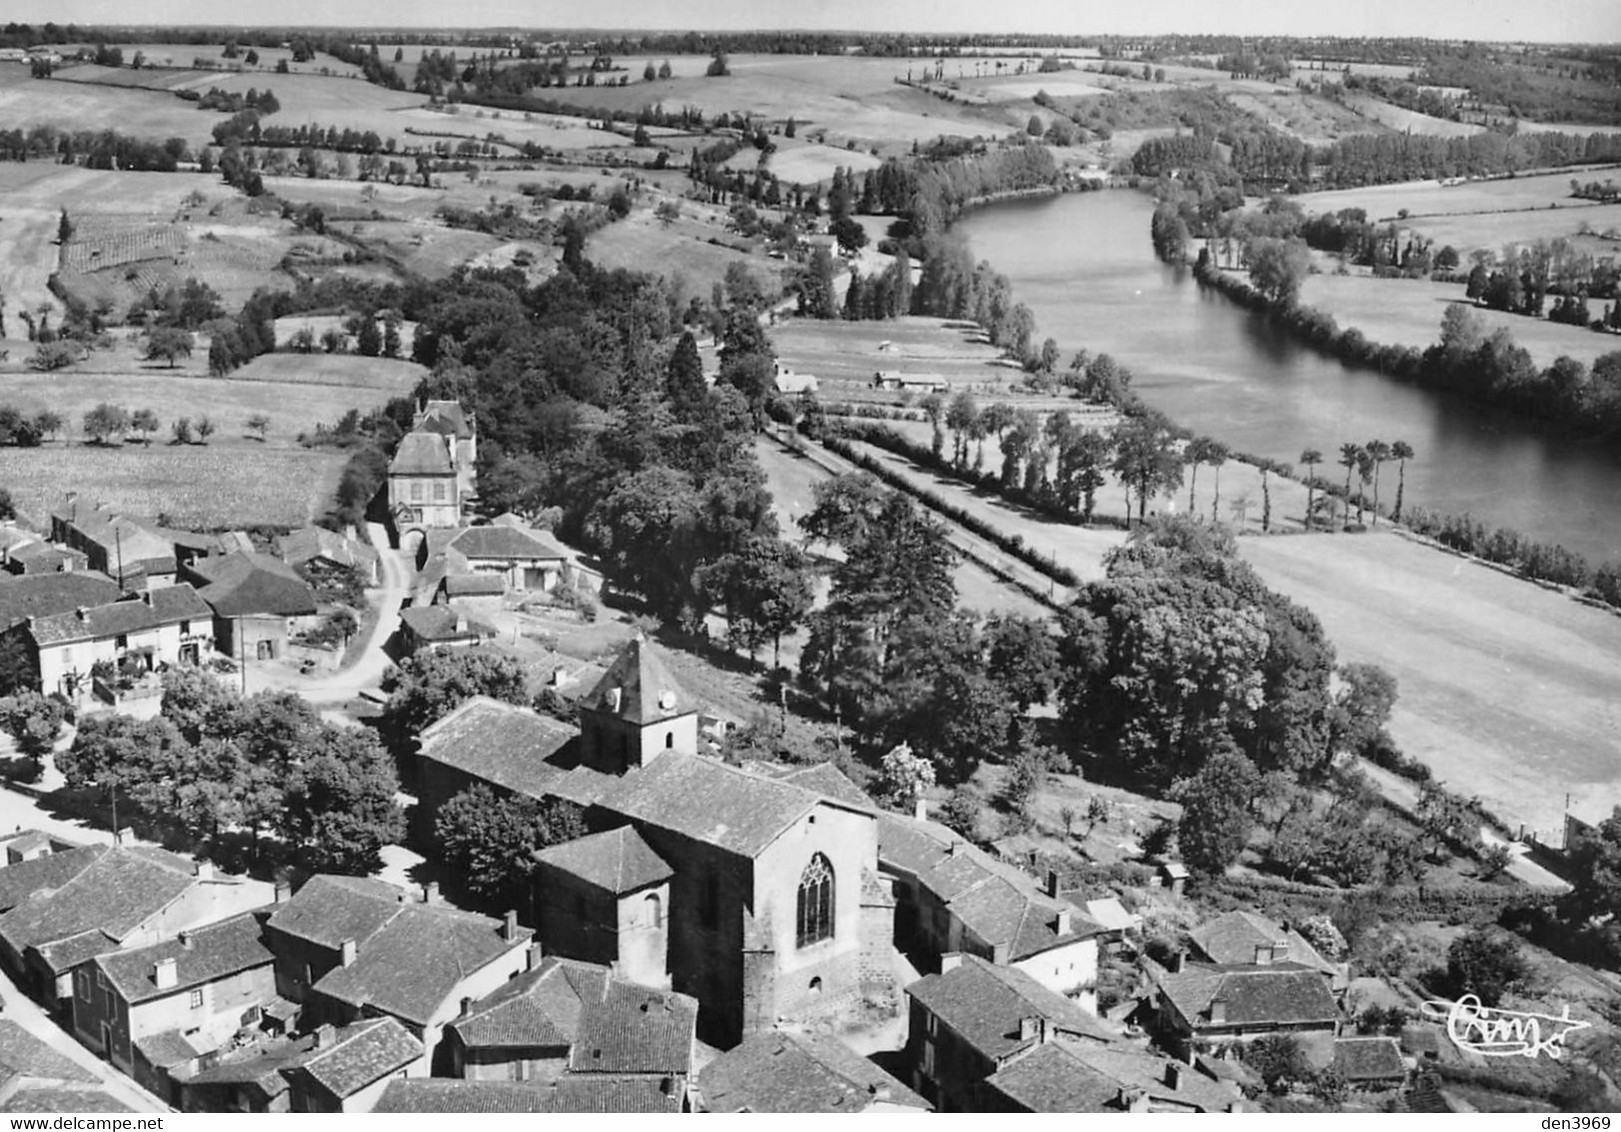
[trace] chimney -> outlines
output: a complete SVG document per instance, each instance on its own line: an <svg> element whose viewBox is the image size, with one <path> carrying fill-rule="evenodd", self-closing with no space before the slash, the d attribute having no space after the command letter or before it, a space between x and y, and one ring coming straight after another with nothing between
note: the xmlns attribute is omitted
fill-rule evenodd
<svg viewBox="0 0 1621 1132"><path fill-rule="evenodd" d="M540 966L544 955L542 943L534 942L528 948L526 954L526 969L531 971Z"/></svg>
<svg viewBox="0 0 1621 1132"><path fill-rule="evenodd" d="M274 903L279 904L285 903L291 897L291 886L289 882L285 880L277 880L274 886Z"/></svg>
<svg viewBox="0 0 1621 1132"><path fill-rule="evenodd" d="M195 863L195 875L197 880L205 882L215 880L214 863L204 860L200 860Z"/></svg>
<svg viewBox="0 0 1621 1132"><path fill-rule="evenodd" d="M470 1015L474 999L470 996L463 996L460 1001L460 1010L457 1018L465 1019Z"/></svg>
<svg viewBox="0 0 1621 1132"><path fill-rule="evenodd" d="M914 805L914 816L917 821L922 822L926 821L928 816L927 809L927 801L923 796L919 795L915 800Z"/></svg>
<svg viewBox="0 0 1621 1132"><path fill-rule="evenodd" d="M1026 1040L1039 1038L1042 1033L1041 1019L1035 1016L1020 1017L1019 1024L1019 1039Z"/></svg>
<svg viewBox="0 0 1621 1132"><path fill-rule="evenodd" d="M140 601L146 606L151 607L152 603L152 599L150 591L143 591L140 595Z"/></svg>
<svg viewBox="0 0 1621 1132"><path fill-rule="evenodd" d="M676 1089L676 1077L667 1075L661 1079L660 1086L660 1090L663 1095L667 1097L675 1095Z"/></svg>
<svg viewBox="0 0 1621 1132"><path fill-rule="evenodd" d="M512 942L517 938L518 928L516 911L508 909L505 913L501 930L501 936L504 941Z"/></svg>
<svg viewBox="0 0 1621 1132"><path fill-rule="evenodd" d="M566 674L564 667L560 666L555 666L552 671L548 680L549 685L553 687L561 686L564 683Z"/></svg>
<svg viewBox="0 0 1621 1132"><path fill-rule="evenodd" d="M960 967L962 960L962 954L954 952L942 956L940 962L940 974L946 974Z"/></svg>
<svg viewBox="0 0 1621 1132"><path fill-rule="evenodd" d="M1058 898L1060 889L1059 876L1056 870L1049 869L1046 875L1046 892L1047 896L1054 899Z"/></svg>
<svg viewBox="0 0 1621 1132"><path fill-rule="evenodd" d="M336 1037L336 1029L332 1024L326 1023L318 1027L315 1032L315 1043L314 1048L318 1050L330 1048L335 1043Z"/></svg>
<svg viewBox="0 0 1621 1132"><path fill-rule="evenodd" d="M468 623L465 615L458 612L455 623L454 631L458 634L464 634L468 632Z"/></svg>
<svg viewBox="0 0 1621 1132"><path fill-rule="evenodd" d="M1212 1000L1209 1007L1209 1019L1211 1024L1218 1025L1225 1024L1226 1018L1226 1004L1225 999L1219 997Z"/></svg>
<svg viewBox="0 0 1621 1132"><path fill-rule="evenodd" d="M441 901L439 882L428 882L423 888L423 903L428 904L439 904Z"/></svg>
<svg viewBox="0 0 1621 1132"><path fill-rule="evenodd" d="M1269 965L1273 957L1273 946L1257 944L1254 949L1254 963L1257 965Z"/></svg>
<svg viewBox="0 0 1621 1132"><path fill-rule="evenodd" d="M1271 958L1273 962L1286 962L1288 958L1289 948L1288 940L1286 938L1275 941L1272 948Z"/></svg>
<svg viewBox="0 0 1621 1132"><path fill-rule="evenodd" d="M160 960L153 965L153 980L156 987L161 990L174 988L178 984L177 961L174 957L168 957Z"/></svg>
<svg viewBox="0 0 1621 1132"><path fill-rule="evenodd" d="M1070 933L1072 927L1071 912L1067 909L1063 909L1057 913L1055 925L1055 934L1059 936L1064 936Z"/></svg>
<svg viewBox="0 0 1621 1132"><path fill-rule="evenodd" d="M88 611L86 607L81 606L76 608L76 613L78 620L83 621L87 620L87 613Z"/></svg>
<svg viewBox="0 0 1621 1132"><path fill-rule="evenodd" d="M1167 969L1169 973L1178 974L1182 972L1184 964L1185 956L1181 950L1177 950L1171 957Z"/></svg>
<svg viewBox="0 0 1621 1132"><path fill-rule="evenodd" d="M193 932L188 930L183 930L178 933L178 939L182 949L188 951L193 950L195 941Z"/></svg>
<svg viewBox="0 0 1621 1132"><path fill-rule="evenodd" d="M124 827L114 832L114 846L124 847L133 843L134 839L133 829L130 827Z"/></svg>
<svg viewBox="0 0 1621 1132"><path fill-rule="evenodd" d="M892 1093L889 1086L876 1083L868 1085L869 1096L876 1102L889 1102L892 1098Z"/></svg>
<svg viewBox="0 0 1621 1132"><path fill-rule="evenodd" d="M954 840L949 842L948 843L946 849L947 857L953 857L957 855L958 843Z"/></svg>
<svg viewBox="0 0 1621 1132"><path fill-rule="evenodd" d="M411 903L413 899L412 894L407 890L402 889L397 892L397 903L402 904Z"/></svg>
<svg viewBox="0 0 1621 1132"><path fill-rule="evenodd" d="M341 941L341 954L340 965L345 968L352 966L356 961L358 954L357 942L353 938Z"/></svg>
<svg viewBox="0 0 1621 1132"><path fill-rule="evenodd" d="M1180 1090L1182 1085L1182 1066L1174 1061L1168 1061L1165 1066L1164 1083L1169 1090L1176 1091Z"/></svg>

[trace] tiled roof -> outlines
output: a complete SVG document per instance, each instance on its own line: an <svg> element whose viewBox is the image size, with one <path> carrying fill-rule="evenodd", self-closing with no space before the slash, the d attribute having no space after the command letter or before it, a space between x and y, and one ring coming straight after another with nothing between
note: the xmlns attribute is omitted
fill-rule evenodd
<svg viewBox="0 0 1621 1132"><path fill-rule="evenodd" d="M1190 939L1211 962L1220 965L1249 965L1257 962L1257 948L1268 951L1281 945L1284 955L1271 955L1274 963L1290 963L1333 974L1336 968L1321 956L1304 937L1258 914L1243 910L1234 910L1206 922L1191 932Z"/></svg>
<svg viewBox="0 0 1621 1132"><path fill-rule="evenodd" d="M1079 1113L1119 1111L1120 1083L1084 1063L1061 1045L1047 1042L1008 1064L986 1079L986 1086L1002 1094L1027 1111L1035 1113Z"/></svg>
<svg viewBox="0 0 1621 1132"><path fill-rule="evenodd" d="M307 1037L295 1042L268 1049L256 1049L247 1055L227 1056L210 1068L201 1070L187 1081L187 1085L255 1085L269 1098L287 1092L288 1082L281 1069L296 1067L311 1050L314 1038Z"/></svg>
<svg viewBox="0 0 1621 1132"><path fill-rule="evenodd" d="M856 1054L837 1039L819 1035L769 1031L753 1035L709 1063L700 1073L699 1086L707 1112L811 1113L857 1113L877 1102L929 1111L929 1103L871 1061Z"/></svg>
<svg viewBox="0 0 1621 1132"><path fill-rule="evenodd" d="M11 550L7 556L9 560L24 565L24 574L33 574L62 571L67 563L84 563L88 557L81 552L41 542L22 544Z"/></svg>
<svg viewBox="0 0 1621 1132"><path fill-rule="evenodd" d="M450 1023L445 1029L455 1032L468 1048L496 1048L519 1047L564 1048L572 1046L586 999L598 1000L610 975L606 967L550 957L532 970L520 974L474 1005L468 1016Z"/></svg>
<svg viewBox="0 0 1621 1132"><path fill-rule="evenodd" d="M74 962L113 948L150 917L167 907L198 882L193 874L149 855L126 849L115 848L104 851L89 865L56 889L38 891L0 917L0 933L18 954L31 945L44 951L50 944L91 935L105 936L105 943L91 941L100 951L74 947L74 955L45 956L60 972Z"/></svg>
<svg viewBox="0 0 1621 1132"><path fill-rule="evenodd" d="M1337 1039L1334 1044L1333 1068L1348 1081L1353 1082L1404 1077L1406 1070L1398 1041L1392 1037L1353 1037Z"/></svg>
<svg viewBox="0 0 1621 1132"><path fill-rule="evenodd" d="M192 1043L178 1028L138 1037L133 1042L135 1048L150 1065L166 1069L198 1058L213 1050L211 1045L200 1048Z"/></svg>
<svg viewBox="0 0 1621 1132"><path fill-rule="evenodd" d="M679 1113L682 1107L686 1083L678 1078L664 1078L635 1074L578 1074L568 1073L559 1078L551 1088L553 1112L589 1114L598 1113Z"/></svg>
<svg viewBox="0 0 1621 1132"><path fill-rule="evenodd" d="M377 550L366 543L321 527L311 526L292 532L281 539L280 548L283 559L290 565L297 566L318 558L324 558L341 565L370 570L375 568L379 558Z"/></svg>
<svg viewBox="0 0 1621 1132"><path fill-rule="evenodd" d="M44 541L44 536L40 534L17 526L9 521L0 522L0 551L9 550L19 547Z"/></svg>
<svg viewBox="0 0 1621 1132"><path fill-rule="evenodd" d="M618 979L608 980L600 999L586 1002L569 1060L570 1073L642 1073L686 1076L691 1072L698 1002L687 995L645 987Z"/></svg>
<svg viewBox="0 0 1621 1132"><path fill-rule="evenodd" d="M420 734L421 758L439 763L518 794L538 798L557 795L586 805L613 784L613 779L580 766L566 771L549 760L563 753L578 737L577 728L523 707L507 704L482 695L472 698Z"/></svg>
<svg viewBox="0 0 1621 1132"><path fill-rule="evenodd" d="M661 721L697 711L699 706L676 678L659 648L639 634L626 644L592 692L580 701L580 707L616 717L640 726Z"/></svg>
<svg viewBox="0 0 1621 1132"><path fill-rule="evenodd" d="M536 855L537 859L616 895L624 895L669 879L674 872L646 843L630 825L579 838L540 850Z"/></svg>
<svg viewBox="0 0 1621 1132"><path fill-rule="evenodd" d="M461 981L507 953L526 947L534 932L520 927L512 940L503 939L503 922L490 917L463 912L441 905L413 904L398 905L398 914L376 932L357 941L357 956L349 966L334 967L314 985L322 994L356 1006L383 1011L419 1025L425 1025L455 991Z"/></svg>
<svg viewBox="0 0 1621 1132"><path fill-rule="evenodd" d="M12 1113L41 1113L126 1112L135 1111L103 1089L93 1088L46 1087L21 1089L6 1102L5 1110Z"/></svg>
<svg viewBox="0 0 1621 1132"><path fill-rule="evenodd" d="M1105 931L1122 931L1135 928L1141 924L1141 917L1127 911L1116 896L1081 901L1078 906L1083 907L1089 917L1100 925Z"/></svg>
<svg viewBox="0 0 1621 1132"><path fill-rule="evenodd" d="M425 1078L405 1078L391 1081L372 1110L376 1113L544 1113L553 1111L553 1098L549 1089L522 1082L495 1080L476 1080Z"/></svg>
<svg viewBox="0 0 1621 1132"><path fill-rule="evenodd" d="M99 640L153 629L189 620L207 621L211 616L210 608L189 585L181 584L148 591L138 596L76 611L38 617L31 622L29 631L39 645L44 646L91 640Z"/></svg>
<svg viewBox="0 0 1621 1132"><path fill-rule="evenodd" d="M454 400L430 400L418 415L414 425L415 430L428 431L465 438L472 437L473 431L459 402Z"/></svg>
<svg viewBox="0 0 1621 1132"><path fill-rule="evenodd" d="M1340 1016L1327 980L1318 971L1282 966L1265 966L1242 969L1218 969L1190 966L1180 973L1163 975L1158 984L1192 1026L1312 1023L1332 1023ZM1211 1004L1220 998L1225 1004L1225 1022L1212 1023L1209 1016Z"/></svg>
<svg viewBox="0 0 1621 1132"><path fill-rule="evenodd" d="M61 519L70 528L76 528L85 539L99 545L108 557L109 565L115 569L117 558L122 557L126 568L137 562L148 563L151 572L172 573L175 568L173 543L153 528L153 524L118 514L107 508L78 505L52 512L52 517Z"/></svg>
<svg viewBox="0 0 1621 1132"><path fill-rule="evenodd" d="M95 1083L99 1078L78 1063L62 1054L11 1018L0 1018L0 1088L13 1078L19 1077L68 1082Z"/></svg>
<svg viewBox="0 0 1621 1132"><path fill-rule="evenodd" d="M496 631L489 625L471 618L464 618L447 605L414 605L400 611L400 620L421 640L428 643L438 643L463 640L475 641L495 639Z"/></svg>
<svg viewBox="0 0 1621 1132"><path fill-rule="evenodd" d="M754 775L703 756L667 751L645 766L625 774L598 802L608 810L749 857L755 856L819 803L820 796L793 784Z"/></svg>
<svg viewBox="0 0 1621 1132"><path fill-rule="evenodd" d="M0 574L0 629L10 628L32 617L38 618L72 612L78 608L99 606L117 599L120 587L106 575L92 571L65 573L50 573L17 577Z"/></svg>
<svg viewBox="0 0 1621 1132"><path fill-rule="evenodd" d="M469 527L459 533L450 543L450 548L469 559L543 559L562 560L568 556L548 535L505 525Z"/></svg>
<svg viewBox="0 0 1621 1132"><path fill-rule="evenodd" d="M339 950L345 940L363 940L376 932L399 912L403 890L385 882L362 878L321 874L313 877L288 900L275 909L268 922L269 926L292 936L310 941L331 950Z"/></svg>
<svg viewBox="0 0 1621 1132"><path fill-rule="evenodd" d="M345 1098L385 1076L405 1068L423 1056L422 1044L393 1017L368 1020L337 1030L332 1045L311 1051L285 1072L293 1075L306 1074L335 1097Z"/></svg>
<svg viewBox="0 0 1621 1132"><path fill-rule="evenodd" d="M1037 983L1031 976L1015 968L995 966L971 955L962 955L958 966L942 974L932 974L906 987L908 994L962 1036L963 1040L987 1057L998 1060L1039 1041L1038 1037L1020 1038L1021 1020L1034 1017L1046 1019L1052 1029L1102 1041L1112 1040L1115 1036L1097 1018L1075 1003Z"/></svg>
<svg viewBox="0 0 1621 1132"><path fill-rule="evenodd" d="M313 615L316 611L316 604L310 586L285 562L265 554L241 552L195 560L187 569L208 581L198 593L219 616L230 617L263 614L286 616Z"/></svg>
<svg viewBox="0 0 1621 1132"><path fill-rule="evenodd" d="M388 470L388 475L436 475L449 476L454 474L454 469L445 443L441 436L427 432L413 432L405 435L401 440Z"/></svg>
<svg viewBox="0 0 1621 1132"><path fill-rule="evenodd" d="M18 862L0 870L0 912L9 911L35 891L57 888L81 872L109 849L105 846L82 846L25 861Z"/></svg>
<svg viewBox="0 0 1621 1132"><path fill-rule="evenodd" d="M178 938L145 947L102 955L96 962L122 997L131 1004L161 997L256 967L272 965L275 956L262 939L262 924L265 914L254 911L182 933L187 943ZM158 961L175 959L177 981L173 987L159 990L152 972Z"/></svg>
<svg viewBox="0 0 1621 1132"><path fill-rule="evenodd" d="M876 811L877 807L871 798L830 762L822 762L795 769L783 776L786 781L796 784L852 806L869 808Z"/></svg>
<svg viewBox="0 0 1621 1132"><path fill-rule="evenodd" d="M1207 1112L1224 1111L1242 1097L1237 1086L1218 1082L1188 1066L1131 1046L1121 1045L1093 1046L1072 1046L1069 1051L1077 1060L1121 1085L1147 1092L1150 1096L1195 1106ZM1173 1088L1168 1079L1174 1069L1177 1084Z"/></svg>

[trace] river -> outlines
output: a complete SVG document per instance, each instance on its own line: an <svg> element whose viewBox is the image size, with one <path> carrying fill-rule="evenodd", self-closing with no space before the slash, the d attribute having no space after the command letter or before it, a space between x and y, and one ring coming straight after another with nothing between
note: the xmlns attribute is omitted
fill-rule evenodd
<svg viewBox="0 0 1621 1132"><path fill-rule="evenodd" d="M1016 295L1036 316L1038 338L1053 336L1067 359L1079 348L1108 353L1134 373L1134 389L1177 422L1237 449L1294 464L1306 447L1324 452L1320 473L1338 482L1344 471L1335 464L1342 443L1405 440L1418 454L1407 466L1406 502L1449 512L1469 512L1492 526L1505 526L1582 553L1595 563L1621 557L1621 461L1602 446L1577 443L1515 417L1444 393L1402 384L1372 370L1344 365L1288 338L1257 315L1197 286L1189 270L1160 264L1148 239L1152 199L1135 191L1107 191L1006 202L973 211L956 224L975 254L1009 277ZM1394 475L1381 475L1385 502L1394 498Z"/></svg>

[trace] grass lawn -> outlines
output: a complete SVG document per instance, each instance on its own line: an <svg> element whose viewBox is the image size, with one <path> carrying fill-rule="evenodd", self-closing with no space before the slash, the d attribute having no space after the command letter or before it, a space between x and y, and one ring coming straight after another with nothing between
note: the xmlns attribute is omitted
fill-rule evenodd
<svg viewBox="0 0 1621 1132"><path fill-rule="evenodd" d="M1406 752L1422 760L1456 792L1477 796L1512 825L1522 822L1556 839L1567 797L1606 807L1621 800L1621 765L1615 757L1621 717L1614 690L1621 685L1621 618L1391 532L1359 535L1240 540L1241 552L1269 585L1316 612L1345 662L1375 662L1396 676L1401 690L1389 729Z"/></svg>
<svg viewBox="0 0 1621 1132"><path fill-rule="evenodd" d="M1472 136L1486 131L1484 126L1441 119L1403 108L1370 96L1349 94L1344 97L1347 106L1372 121L1396 131L1418 135L1449 138Z"/></svg>
<svg viewBox="0 0 1621 1132"><path fill-rule="evenodd" d="M978 339L979 329L954 329L961 325L937 318L910 316L893 320L852 322L792 319L772 329L772 337L782 361L796 371L816 375L820 382L853 383L870 389L875 371L941 375L952 385L994 392L1024 378L1021 370L999 364L1000 350ZM842 396L840 389L823 387L822 400L835 400Z"/></svg>
<svg viewBox="0 0 1621 1132"><path fill-rule="evenodd" d="M115 125L122 134L159 139L182 136L195 146L210 142L212 126L226 117L222 114L203 110L169 92L32 78L26 67L0 65L0 118L11 128L45 125L62 130L100 130ZM256 85L264 87L264 78L255 76Z"/></svg>
<svg viewBox="0 0 1621 1132"><path fill-rule="evenodd" d="M1463 285L1422 280L1382 279L1364 276L1310 275L1302 289L1302 302L1332 314L1342 329L1356 327L1371 341L1425 348L1439 341L1441 320L1448 304L1465 300ZM1475 308L1488 334L1500 327L1508 330L1516 342L1528 351L1539 367L1545 367L1563 354L1590 364L1596 357L1621 349L1621 337L1505 312ZM1595 306L1594 314L1602 313L1602 301Z"/></svg>

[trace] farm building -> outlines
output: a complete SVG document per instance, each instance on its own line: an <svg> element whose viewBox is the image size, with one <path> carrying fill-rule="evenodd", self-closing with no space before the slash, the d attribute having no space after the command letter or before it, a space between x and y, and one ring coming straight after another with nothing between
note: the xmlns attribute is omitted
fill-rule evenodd
<svg viewBox="0 0 1621 1132"><path fill-rule="evenodd" d="M774 381L779 392L785 394L814 393L818 391L818 380L813 374L799 373L786 366L779 360L774 363Z"/></svg>
<svg viewBox="0 0 1621 1132"><path fill-rule="evenodd" d="M213 611L214 633L221 651L240 658L273 659L285 652L288 638L315 625L318 612L310 586L284 563L265 554L238 553L200 558L186 568L187 576L200 584L199 594Z"/></svg>
<svg viewBox="0 0 1621 1132"><path fill-rule="evenodd" d="M945 378L938 374L914 374L897 371L876 371L873 377L873 389L928 393L945 393L949 387Z"/></svg>

